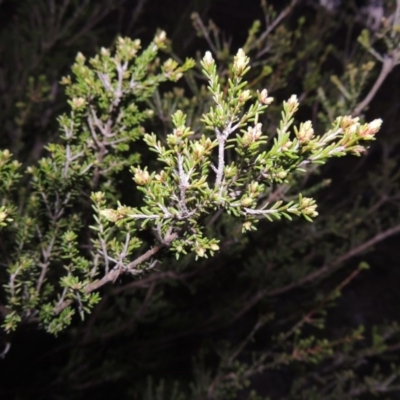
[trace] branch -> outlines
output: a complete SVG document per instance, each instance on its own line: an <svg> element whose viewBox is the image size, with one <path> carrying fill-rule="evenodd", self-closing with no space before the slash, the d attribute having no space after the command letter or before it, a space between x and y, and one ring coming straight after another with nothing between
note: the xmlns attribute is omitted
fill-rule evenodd
<svg viewBox="0 0 400 400"><path fill-rule="evenodd" d="M303 278L296 282L287 285L269 292L265 290L263 291L263 295L265 294L269 296L269 297L279 295L305 284L316 279L325 274L335 267L352 258L362 253L368 249L368 248L373 246L389 237L400 233L400 224L385 231L379 233L374 237L358 246L349 250L348 252L339 257L331 263L323 266L323 267L316 271L307 275Z"/></svg>
<svg viewBox="0 0 400 400"><path fill-rule="evenodd" d="M198 25L199 30L200 30L208 44L210 48L214 54L218 55L218 50L215 46L210 37L207 29L204 25L202 20L199 14L197 12L193 14L193 18L194 20Z"/></svg>
<svg viewBox="0 0 400 400"><path fill-rule="evenodd" d="M249 50L253 48L258 47L267 37L281 22L283 19L287 17L294 7L298 1L299 0L292 0L292 1L277 17L266 29L263 33L258 39L253 46L248 49ZM265 53L263 52L265 51L261 50L257 53L256 58L262 57L261 56Z"/></svg>
<svg viewBox="0 0 400 400"><path fill-rule="evenodd" d="M128 272L136 267L146 261L162 249L166 247L178 237L178 233L173 233L165 237L163 242L153 247L129 264L122 269L114 269L107 273L104 277L99 280L93 282L86 286L85 291L86 294L90 293L98 289L106 284L110 282L114 282L119 276L123 272ZM72 300L67 300L57 306L54 310L54 314L58 314L67 307L72 304Z"/></svg>
<svg viewBox="0 0 400 400"><path fill-rule="evenodd" d="M381 71L375 83L367 95L357 106L351 115L356 116L360 114L366 106L370 103L385 80L387 76L392 70L396 64L394 55L384 57L382 65Z"/></svg>
<svg viewBox="0 0 400 400"><path fill-rule="evenodd" d="M271 297L280 295L303 285L327 273L335 267L351 258L360 254L370 247L384 240L389 237L400 233L400 224L378 234L373 238L350 250L342 256L338 258L330 264L325 266L297 281L277 289L269 291L267 289L261 290L255 295L247 300L242 308L230 321L231 324L245 314L257 304L260 300L266 296Z"/></svg>

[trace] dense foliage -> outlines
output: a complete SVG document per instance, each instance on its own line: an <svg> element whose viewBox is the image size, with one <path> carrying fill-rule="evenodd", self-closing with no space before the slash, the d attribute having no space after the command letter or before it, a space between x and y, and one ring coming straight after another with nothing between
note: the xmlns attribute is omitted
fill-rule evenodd
<svg viewBox="0 0 400 400"><path fill-rule="evenodd" d="M348 5L345 22L338 28L332 16L341 12L293 0L277 11L262 1L263 21L254 21L243 41L233 46L213 21L206 25L201 7L192 14L193 31L202 39L194 56L183 62L164 32L159 30L149 44L121 35L135 24L145 2L138 2L127 25L123 23L110 48L101 46L108 36L92 28L109 15L124 15L127 5L120 1L83 2L42 0L33 17L26 2L20 1L14 11L18 23L0 33L1 54L9 63L0 65L1 107L0 193L1 311L3 318L5 364L21 344L18 336L37 328L58 336L51 348L40 346L42 372L30 372L35 382L3 390L9 398L103 398L109 388L117 398L160 399L368 399L370 395L397 394L400 370L395 355L400 342L400 327L396 321L369 321L353 316L350 323L338 323L341 293L369 267L366 253L379 243L399 233L399 190L395 102L389 115L381 108L368 119L364 116L384 82L400 61L400 2L389 1L379 9L387 15L377 23L370 8ZM382 117L389 133L378 136L374 162L365 150L382 125ZM354 157L323 166L328 159L347 155L361 156L356 164ZM67 67L71 53L68 42L78 53L71 68ZM339 31L346 41L333 40ZM177 40L181 52L190 52ZM10 49L10 36L18 49ZM57 58L50 56L59 47Z"/></svg>

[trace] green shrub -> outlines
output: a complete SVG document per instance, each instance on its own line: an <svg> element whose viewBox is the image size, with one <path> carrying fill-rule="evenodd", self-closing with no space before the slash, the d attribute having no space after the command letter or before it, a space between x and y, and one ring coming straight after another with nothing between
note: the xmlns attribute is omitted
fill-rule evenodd
<svg viewBox="0 0 400 400"><path fill-rule="evenodd" d="M386 173L369 176L377 189L372 200L343 201L334 196L341 191L317 176L328 159L349 154L360 156L381 127L382 119L365 122L363 113L385 78L399 61L397 20L385 22L375 37L387 46L381 55L366 29L358 40L382 66L381 74L364 95L376 63L359 49L355 60L345 60L341 77L323 71L324 60L339 50L317 42L315 30L327 35L332 27L324 19L307 29L305 16L298 19L292 31L281 23L297 2L293 2L279 14L264 4L265 15L273 22L263 30L257 20L250 29L247 41L233 56L214 23L206 27L197 13L192 16L196 30L206 38L210 51L180 63L163 31L159 31L147 47L142 48L140 40L118 37L111 49L102 48L91 59L78 52L70 74L61 79L69 109L58 118L59 133L45 145L45 154L29 160L17 139L13 145L16 157L7 149L0 151L0 243L4 284L3 329L8 333L33 323L53 334L70 335L73 344L65 382L91 382L95 374L115 382L133 374L138 382L128 386L123 395L151 399L233 399L242 394L250 399L261 398L246 389L259 374L273 379L277 370L294 377L283 392L292 399L343 399L396 390L397 365L373 363L372 373L353 372L366 358L382 356L395 342L400 330L396 323L373 327L371 342L365 343L363 326L326 333L326 317L343 290L368 265L360 261L346 277L328 279L345 261L362 254L375 244L400 231L390 200L396 193L395 165L381 166ZM135 367L123 357L125 352L155 354L158 345L167 339L202 332L215 332L214 341L202 343L193 362L189 383L164 370L172 358L161 352L156 362ZM124 342L109 356L99 359L98 345L108 339L127 335L138 321L141 326L133 344ZM27 85L46 103L50 89L46 75L38 80L27 78ZM20 142L29 120L32 97L18 105L21 115L13 121L21 128ZM296 302L276 301L295 288L312 288ZM301 104L320 107L313 122L298 117ZM72 371L82 363L81 346L92 363L77 378ZM210 305L196 314L195 294L199 294ZM317 211L316 197L321 190L327 194L321 211ZM271 94L290 91L284 102L274 101ZM290 81L300 78L299 98L293 93ZM388 204L387 212L378 220L374 213ZM242 316L259 305L253 320ZM229 331L240 320L244 330ZM361 180L351 190L364 192ZM155 374L158 383L143 378ZM293 51L294 43L302 49Z"/></svg>

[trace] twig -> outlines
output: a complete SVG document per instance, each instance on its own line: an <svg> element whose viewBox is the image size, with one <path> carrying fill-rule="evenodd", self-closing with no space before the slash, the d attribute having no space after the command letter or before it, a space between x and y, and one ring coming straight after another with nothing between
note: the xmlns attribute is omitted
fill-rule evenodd
<svg viewBox="0 0 400 400"><path fill-rule="evenodd" d="M249 50L255 47L258 47L275 28L280 24L282 20L288 16L291 11L298 1L299 0L292 0L292 1L277 17L266 29L251 48L249 48ZM261 56L265 52L261 51L256 55L257 58Z"/></svg>
<svg viewBox="0 0 400 400"><path fill-rule="evenodd" d="M384 240L389 237L400 233L400 224L384 231L379 233L374 237L358 246L349 250L348 252L339 257L331 263L325 265L321 268L314 272L309 274L303 278L296 282L287 285L282 287L275 290L270 291L264 290L262 295L266 295L269 297L279 295L289 291L295 288L303 285L318 278L342 263L353 257L354 257L362 253L369 248Z"/></svg>
<svg viewBox="0 0 400 400"><path fill-rule="evenodd" d="M382 65L381 71L375 83L367 95L357 106L352 113L353 117L358 115L365 109L375 96L377 92L385 80L387 76L392 70L396 64L394 55L384 57Z"/></svg>
<svg viewBox="0 0 400 400"><path fill-rule="evenodd" d="M201 18L198 13L195 13L194 15L194 19L195 19L200 31L201 31L204 36L204 37L213 53L217 55L218 54L218 50L214 45L208 33L208 31L206 27L205 27Z"/></svg>
<svg viewBox="0 0 400 400"><path fill-rule="evenodd" d="M125 267L124 270L128 272L136 267L150 258L162 249L166 247L173 241L178 238L178 233L172 233L164 238L163 242L153 247ZM86 286L85 291L86 294L90 293L98 289L106 284L110 282L114 282L123 271L119 269L114 269L109 272L101 279L93 282ZM72 304L72 300L68 300L63 302L54 309L54 313L58 314L67 307Z"/></svg>

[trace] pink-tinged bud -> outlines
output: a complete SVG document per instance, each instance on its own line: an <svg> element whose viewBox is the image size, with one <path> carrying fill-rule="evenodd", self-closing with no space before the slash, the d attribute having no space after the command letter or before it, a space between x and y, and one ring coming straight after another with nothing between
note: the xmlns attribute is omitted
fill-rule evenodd
<svg viewBox="0 0 400 400"><path fill-rule="evenodd" d="M312 138L314 135L314 130L313 130L311 121L307 121L305 122L300 124L300 128L296 135L300 143L305 144L309 142Z"/></svg>
<svg viewBox="0 0 400 400"><path fill-rule="evenodd" d="M349 127L359 122L359 117L353 118L350 116L345 116L340 119L340 127L344 130L345 130Z"/></svg>
<svg viewBox="0 0 400 400"><path fill-rule="evenodd" d="M282 151L286 151L290 149L292 147L293 143L292 141L288 140L286 142L282 144Z"/></svg>
<svg viewBox="0 0 400 400"><path fill-rule="evenodd" d="M358 131L359 127L360 126L358 122L356 122L354 123L347 128L347 132L351 135L357 134L355 133Z"/></svg>
<svg viewBox="0 0 400 400"><path fill-rule="evenodd" d="M362 146L358 145L351 147L351 150L350 150L353 155L359 156L366 151L366 148Z"/></svg>
<svg viewBox="0 0 400 400"><path fill-rule="evenodd" d="M159 182L165 182L166 178L166 175L164 171L161 171L160 174L156 174L155 177L155 179Z"/></svg>
<svg viewBox="0 0 400 400"><path fill-rule="evenodd" d="M382 124L382 120L380 119L375 119L369 123L362 126L358 133L358 136L366 140L370 140L373 139L374 135L379 131Z"/></svg>
<svg viewBox="0 0 400 400"><path fill-rule="evenodd" d="M259 94L259 99L260 103L265 104L263 105L268 105L272 103L273 102L273 98L272 97L268 97L268 93L267 89L263 89Z"/></svg>
<svg viewBox="0 0 400 400"><path fill-rule="evenodd" d="M261 133L262 124L261 123L257 123L254 127L248 127L248 129L245 133L243 137L243 145L248 146L260 139L262 132Z"/></svg>
<svg viewBox="0 0 400 400"><path fill-rule="evenodd" d="M371 131L371 134L373 134L377 133L380 129L383 121L381 120L383 119L376 119L374 120L368 124Z"/></svg>

